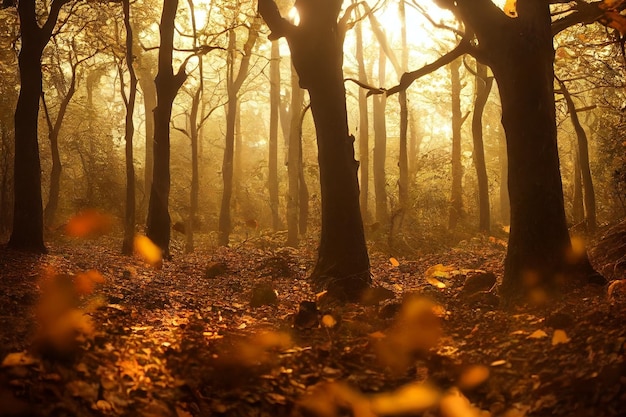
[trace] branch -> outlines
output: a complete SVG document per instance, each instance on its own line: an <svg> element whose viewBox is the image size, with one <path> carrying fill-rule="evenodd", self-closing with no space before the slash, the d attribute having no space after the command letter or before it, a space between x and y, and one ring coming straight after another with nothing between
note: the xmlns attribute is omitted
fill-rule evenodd
<svg viewBox="0 0 626 417"><path fill-rule="evenodd" d="M62 6L70 2L70 0L53 0L51 6L49 15L45 23L42 28L42 34L46 40L51 37L53 30L56 25L58 18L60 10Z"/></svg>
<svg viewBox="0 0 626 417"><path fill-rule="evenodd" d="M271 31L270 35L268 37L269 40L276 40L282 37L288 37L294 32L297 27L282 17L274 0L258 0L258 11Z"/></svg>
<svg viewBox="0 0 626 417"><path fill-rule="evenodd" d="M381 87L380 88L371 86L356 79L352 78L345 78L344 81L350 81L356 84L360 87L364 89L368 90L367 96L373 95L384 94L387 90Z"/></svg>
<svg viewBox="0 0 626 417"><path fill-rule="evenodd" d="M472 47L470 41L464 37L455 49L442 56L434 62L426 65L418 70L406 73L404 73L401 77L400 83L387 91L387 97L401 91L405 91L414 81L428 74L453 61L457 58L466 53L472 53Z"/></svg>

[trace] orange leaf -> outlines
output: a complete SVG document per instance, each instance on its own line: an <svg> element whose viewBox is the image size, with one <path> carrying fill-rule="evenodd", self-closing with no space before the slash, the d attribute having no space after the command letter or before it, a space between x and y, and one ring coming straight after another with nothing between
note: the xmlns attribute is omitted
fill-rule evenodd
<svg viewBox="0 0 626 417"><path fill-rule="evenodd" d="M396 258L392 257L390 258L389 259L389 260L392 266L397 267L401 264L399 262Z"/></svg>
<svg viewBox="0 0 626 417"><path fill-rule="evenodd" d="M113 221L111 216L94 209L88 209L77 214L70 219L66 225L65 230L67 235L74 237L82 238L97 237L105 234L109 232L112 226Z"/></svg>
<svg viewBox="0 0 626 417"><path fill-rule="evenodd" d="M96 283L104 283L105 279L98 271L94 270L90 270L85 272L77 274L74 280L74 285L78 293L84 295L91 294L93 291Z"/></svg>

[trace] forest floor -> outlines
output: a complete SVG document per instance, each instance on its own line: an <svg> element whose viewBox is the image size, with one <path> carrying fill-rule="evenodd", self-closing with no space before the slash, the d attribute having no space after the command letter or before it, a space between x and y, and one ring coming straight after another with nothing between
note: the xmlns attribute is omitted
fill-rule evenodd
<svg viewBox="0 0 626 417"><path fill-rule="evenodd" d="M230 248L211 248L184 255L174 244L173 258L158 269L137 258L118 255L119 241L107 236L92 240L55 239L46 255L31 255L0 249L0 416L352 416L363 417L408 415L457 417L488 416L520 417L525 416L626 416L626 285L626 253L626 222L598 235L591 245L592 263L615 285L582 287L545 303L503 310L492 290L491 272L500 279L506 243L494 238L475 238L442 252L398 259L371 249L373 284L391 291L377 291L366 304L339 304L313 292L306 278L315 261L315 241L306 242L298 249L279 247L280 235L257 236Z"/></svg>

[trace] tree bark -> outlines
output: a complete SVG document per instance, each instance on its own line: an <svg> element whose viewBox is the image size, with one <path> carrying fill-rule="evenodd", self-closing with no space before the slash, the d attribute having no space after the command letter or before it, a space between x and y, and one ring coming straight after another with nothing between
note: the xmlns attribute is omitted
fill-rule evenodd
<svg viewBox="0 0 626 417"><path fill-rule="evenodd" d="M368 108L367 93L365 89L359 88L359 146L360 168L360 198L361 216L366 222L370 217L368 209L369 189L369 127ZM368 81L363 52L362 20L355 26L356 46L356 57L358 65L358 71L359 81L368 85Z"/></svg>
<svg viewBox="0 0 626 417"><path fill-rule="evenodd" d="M385 95L379 95L373 97L374 139L373 164L374 184L376 211L376 221L385 227L389 221L389 216L387 203L386 180L386 174L385 170L386 160L386 118L385 111L387 99ZM386 58L381 45L379 57L379 61L378 80L380 85L384 85L385 81Z"/></svg>
<svg viewBox="0 0 626 417"><path fill-rule="evenodd" d="M296 71L292 66L291 87L290 122L287 160L288 182L287 211L287 246L297 247L298 242L299 228L298 220L299 216L300 184L300 166L301 144L301 114L303 106L304 92L299 85L299 79Z"/></svg>
<svg viewBox="0 0 626 417"><path fill-rule="evenodd" d="M280 60L281 60L278 40L274 40L271 45L270 76L270 125L269 130L268 185L270 205L272 220L272 229L276 232L282 228L279 210L279 190L278 167L278 130L280 97Z"/></svg>
<svg viewBox="0 0 626 417"><path fill-rule="evenodd" d="M577 157L579 172L574 175L583 177L582 178L585 219L585 224L587 231L593 233L597 227L595 193L590 168L589 159L588 142L586 133L580 122L576 108L571 95L566 87L564 82L558 80L563 94L566 101L571 121L575 131L577 140Z"/></svg>
<svg viewBox="0 0 626 417"><path fill-rule="evenodd" d="M122 246L122 253L130 256L133 252L133 246L135 234L136 219L135 192L135 174L133 148L134 124L133 117L136 99L137 87L137 79L133 65L133 33L130 21L130 0L122 0L122 4L126 34L126 63L130 78L129 91L128 96L126 96L123 70L119 67L121 89L124 102L126 107L125 128L125 151L126 173L126 194L124 224L124 236Z"/></svg>
<svg viewBox="0 0 626 417"><path fill-rule="evenodd" d="M300 26L294 26L281 17L273 0L259 0L259 11L272 31L270 39L286 36L291 50L293 62L299 76L301 86L309 91L312 112L317 135L322 203L322 228L318 259L311 277L316 288L326 288L331 296L340 299L357 300L371 283L369 259L366 246L359 204L358 163L354 158L354 137L349 135L342 66L343 60L343 43L345 32L345 19L337 22L342 0L296 0L300 18Z"/></svg>
<svg viewBox="0 0 626 417"><path fill-rule="evenodd" d="M511 228L501 291L505 299L510 302L525 295L538 302L565 284L566 278L582 273L588 278L597 277L585 255L575 257L572 252L566 221L558 155L553 83L554 79L554 53L549 6L548 2L521 0L517 3L518 18L511 19L489 0L457 1L465 21L475 31L481 48L498 84L502 103L502 120L507 139L509 184L511 211Z"/></svg>
<svg viewBox="0 0 626 417"><path fill-rule="evenodd" d="M476 171L477 177L479 200L479 231L486 233L490 233L490 211L489 188L484 149L482 116L490 93L493 81L493 77L488 77L487 67L483 64L477 63L475 80L476 90L472 123L473 153L473 160Z"/></svg>
<svg viewBox="0 0 626 417"><path fill-rule="evenodd" d="M21 24L21 48L18 59L21 84L15 115L14 203L13 229L8 244L10 248L41 253L45 253L46 249L43 238L43 213L41 187L41 170L37 130L40 98L42 93L42 78L41 61L43 50L49 41L61 8L69 0L53 0L48 17L41 28L38 24L34 0L26 0L18 2L18 12Z"/></svg>
<svg viewBox="0 0 626 417"><path fill-rule="evenodd" d="M154 111L155 132L154 137L154 160L153 179L150 196L147 223L147 236L162 250L165 257L169 257L170 226L171 222L168 208L170 188L170 121L173 103L178 91L186 79L186 75L183 66L175 75L172 66L174 30L178 0L164 0L161 21L159 26L161 41L158 60L158 72L155 80L157 95L157 105Z"/></svg>
<svg viewBox="0 0 626 417"><path fill-rule="evenodd" d="M249 29L248 37L243 49L243 54L237 74L235 76L234 67L236 61L235 54L236 39L234 29L231 29L229 33L229 46L228 51L229 55L227 67L227 83L228 101L226 111L226 123L225 146L222 169L223 183L223 191L219 219L219 228L218 241L220 245L225 246L229 244L231 229L231 202L233 191L234 155L235 130L238 95L244 81L248 75L251 53L258 37L260 21L256 18Z"/></svg>
<svg viewBox="0 0 626 417"><path fill-rule="evenodd" d="M460 95L461 91L460 74L461 61L458 59L449 64L451 79L452 126L452 145L451 168L451 175L452 179L451 186L451 195L448 227L451 231L455 229L459 221L463 216L462 184L463 172L464 170L461 158L462 154L461 149L461 130L463 119L461 112L461 108Z"/></svg>

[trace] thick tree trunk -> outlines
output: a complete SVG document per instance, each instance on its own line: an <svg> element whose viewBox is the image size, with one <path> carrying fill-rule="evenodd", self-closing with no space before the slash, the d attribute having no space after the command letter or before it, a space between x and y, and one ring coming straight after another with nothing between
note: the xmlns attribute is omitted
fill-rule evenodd
<svg viewBox="0 0 626 417"><path fill-rule="evenodd" d="M176 95L185 80L186 76L183 67L175 76L172 65L174 28L178 0L164 0L160 27L161 45L159 51L159 58L158 73L155 79L157 94L157 105L154 111L155 132L154 139L154 166L147 221L147 236L162 250L165 257L169 257L170 226L171 222L168 208L170 188L170 121L173 103Z"/></svg>
<svg viewBox="0 0 626 417"><path fill-rule="evenodd" d="M586 255L573 256L566 222L558 153L553 86L554 76L553 66L554 56L549 6L547 2L524 0L517 3L518 18L508 18L492 3L486 0L479 2L459 2L463 14L476 32L498 84L502 105L502 122L507 136L508 180L511 209L511 228L501 291L505 299L510 301L526 295L535 301L541 301L549 294L565 283L565 279L574 272L594 276Z"/></svg>
<svg viewBox="0 0 626 417"><path fill-rule="evenodd" d="M389 216L387 203L386 180L386 172L385 168L386 160L386 117L385 112L387 99L385 95L377 95L373 97L374 103L373 107L374 129L374 139L373 164L374 184L376 211L376 221L380 224L386 227L389 221ZM385 85L385 76L386 58L381 46L379 57L378 80L380 85Z"/></svg>
<svg viewBox="0 0 626 417"><path fill-rule="evenodd" d="M37 129L38 125L39 103L42 92L42 80L41 59L43 51L50 38L58 17L59 11L65 0L53 0L48 18L42 27L38 26L34 0L18 2L18 11L21 23L21 49L18 59L21 84L15 115L14 202L13 230L8 244L10 248L42 253L46 251L43 239L43 213L41 187L41 171Z"/></svg>
<svg viewBox="0 0 626 417"><path fill-rule="evenodd" d="M451 195L448 227L451 231L455 229L459 221L463 216L462 185L463 171L464 171L461 159L461 129L463 121L461 110L460 94L461 92L460 73L461 61L458 59L449 64L451 79L452 126L452 145L451 168L451 175L452 179L451 186Z"/></svg>
<svg viewBox="0 0 626 417"><path fill-rule="evenodd" d="M479 230L486 233L490 233L490 213L489 188L484 149L482 117L494 79L488 76L487 66L477 63L477 74L475 78L476 92L472 122L473 154L473 160L476 171L478 187L479 201Z"/></svg>
<svg viewBox="0 0 626 417"><path fill-rule="evenodd" d="M322 204L322 228L318 260L312 275L313 284L319 288L326 288L332 296L342 299L358 299L371 282L368 257L359 204L358 163L354 158L354 137L349 135L342 66L345 28L336 22L341 6L342 0L327 0L320 4L317 0L299 0L295 3L300 15L300 26L293 26L281 18L273 0L259 0L259 10L273 32L270 38L286 36L289 43L295 68L299 73L301 87L308 89L317 136Z"/></svg>
<svg viewBox="0 0 626 417"><path fill-rule="evenodd" d="M270 124L269 128L268 185L270 206L272 218L272 227L273 231L279 231L282 227L279 210L279 189L278 166L278 130L280 97L280 59L281 61L278 39L272 42L271 50L270 73Z"/></svg>

